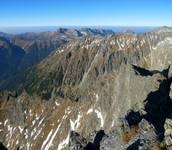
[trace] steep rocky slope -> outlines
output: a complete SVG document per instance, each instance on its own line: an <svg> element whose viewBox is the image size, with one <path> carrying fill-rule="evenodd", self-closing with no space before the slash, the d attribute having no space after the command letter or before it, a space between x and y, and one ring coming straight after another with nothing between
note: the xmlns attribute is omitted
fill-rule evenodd
<svg viewBox="0 0 172 150"><path fill-rule="evenodd" d="M159 34L160 31L145 34L144 36L140 36L133 33L118 34L106 37L86 37L79 40L72 41L68 44L60 49L53 55L49 57L40 63L28 76L27 81L24 86L27 91L31 94L35 93L40 96L50 98L53 90L53 94L58 94L58 95L71 97L71 99L77 99L82 96L82 90L85 94L85 89L90 89L90 86L97 80L106 76L115 71L118 73L118 69L120 68L122 64L128 64L137 65L143 68L154 70L161 70L167 68L171 61L171 43L170 39L171 33L170 31L165 33ZM77 98L76 95L77 95L76 91L79 91ZM164 50L168 52L164 54ZM73 92L75 96L71 96Z"/></svg>
<svg viewBox="0 0 172 150"><path fill-rule="evenodd" d="M96 37L88 36L81 39L77 39L73 40L59 49L53 54L48 57L30 71L25 78L25 82L19 83L23 90L22 94L18 95L16 93L2 92L0 98L0 140L4 146L10 149L30 149L35 150L39 149L44 150L53 149L65 149L76 150L80 149L99 150L125 150L142 149L146 150L157 149L170 149L172 145L172 140L171 136L172 130L171 126L172 106L171 96L172 70L172 66L171 62L172 56L172 28L163 28L143 35L138 35L134 33L121 33L105 37Z"/></svg>
<svg viewBox="0 0 172 150"><path fill-rule="evenodd" d="M8 75L12 75L17 69L17 66L20 64L25 53L23 49L18 46L15 45L5 38L1 37L0 38L0 80L1 80L5 79Z"/></svg>
<svg viewBox="0 0 172 150"><path fill-rule="evenodd" d="M61 47L66 44L70 41L76 39L82 38L84 36L90 35L94 36L98 35L103 36L111 34L113 34L113 31L109 30L96 29L92 29L86 28L78 30L76 29L69 29L61 28L54 32L42 32L38 33L30 32L22 34L17 35L13 35L2 33L0 33L1 36L5 36L2 38L12 45L14 45L12 49L12 50L15 54L19 48L23 51L23 55L21 56L18 53L18 56L13 56L12 55L11 60L7 57L6 58L6 59L3 58L5 54L4 55L3 51L11 51L9 47L6 47L6 49L1 49L4 47L0 47L0 58L4 62L0 62L2 64L0 69L0 74L3 74L1 70L3 69L2 67L6 68L6 64L11 63L14 69L10 68L9 70L14 71L12 72L4 72L9 76L5 76L4 80L0 82L0 89L11 89L15 87L16 86L13 86L19 82L18 80L22 79L23 73L27 72L27 69L35 65L45 58L50 54L54 52L57 48ZM21 57L20 62L10 62L10 61L14 59L12 57ZM17 80L15 84L14 81Z"/></svg>

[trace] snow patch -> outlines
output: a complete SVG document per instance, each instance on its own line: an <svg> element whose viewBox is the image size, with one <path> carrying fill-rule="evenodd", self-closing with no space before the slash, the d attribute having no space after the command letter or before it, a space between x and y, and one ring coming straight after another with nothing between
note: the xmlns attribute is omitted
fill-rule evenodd
<svg viewBox="0 0 172 150"><path fill-rule="evenodd" d="M80 124L80 119L83 117L79 114L81 113L79 113L76 120L74 121L73 122L70 118L70 124L72 132L73 131L77 130Z"/></svg>
<svg viewBox="0 0 172 150"><path fill-rule="evenodd" d="M81 32L83 35L87 35L87 33L83 31Z"/></svg>
<svg viewBox="0 0 172 150"><path fill-rule="evenodd" d="M27 150L30 150L30 143L28 143L26 144Z"/></svg>
<svg viewBox="0 0 172 150"><path fill-rule="evenodd" d="M91 108L87 111L87 115L93 112L93 109Z"/></svg>
<svg viewBox="0 0 172 150"><path fill-rule="evenodd" d="M104 120L101 112L96 109L95 112L96 113L98 118L99 118L101 123L101 127L103 127L104 124Z"/></svg>
<svg viewBox="0 0 172 150"><path fill-rule="evenodd" d="M39 122L38 127L41 125L44 119L44 116Z"/></svg>
<svg viewBox="0 0 172 150"><path fill-rule="evenodd" d="M66 138L66 139L63 140L58 146L58 150L60 150L66 147L69 143L70 134L69 132Z"/></svg>
<svg viewBox="0 0 172 150"><path fill-rule="evenodd" d="M162 42L161 40L160 42L155 45L157 46L152 46L152 49L155 50L159 47L165 45L163 44L167 44L172 45L172 38L170 37L165 38Z"/></svg>
<svg viewBox="0 0 172 150"><path fill-rule="evenodd" d="M54 139L61 125L61 123L60 123L52 136L49 142L50 143L47 143L46 147L45 145L45 150L48 150L51 146Z"/></svg>
<svg viewBox="0 0 172 150"><path fill-rule="evenodd" d="M28 137L28 130L27 128L25 133L24 134L26 140Z"/></svg>
<svg viewBox="0 0 172 150"><path fill-rule="evenodd" d="M35 127L31 133L31 137L36 133L36 129Z"/></svg>
<svg viewBox="0 0 172 150"><path fill-rule="evenodd" d="M24 114L26 114L27 113L25 109Z"/></svg>
<svg viewBox="0 0 172 150"><path fill-rule="evenodd" d="M20 144L19 143L18 139L16 142L16 145Z"/></svg>
<svg viewBox="0 0 172 150"><path fill-rule="evenodd" d="M7 129L9 134L7 135L8 137L8 142L7 147L9 147L12 137L13 133L14 132L12 131L16 129L14 128L9 125L8 124Z"/></svg>
<svg viewBox="0 0 172 150"><path fill-rule="evenodd" d="M49 133L47 137L43 143L41 147L41 150L43 150L43 149L49 140L53 132L53 128Z"/></svg>
<svg viewBox="0 0 172 150"><path fill-rule="evenodd" d="M61 105L59 103L55 101L56 106L57 106Z"/></svg>
<svg viewBox="0 0 172 150"><path fill-rule="evenodd" d="M37 132L34 138L35 141L36 139L41 132L42 130L42 128L40 128Z"/></svg>
<svg viewBox="0 0 172 150"><path fill-rule="evenodd" d="M113 119L111 126L112 127L113 127L115 122L114 121Z"/></svg>
<svg viewBox="0 0 172 150"><path fill-rule="evenodd" d="M24 132L23 131L23 128L20 126L18 126L20 133Z"/></svg>
<svg viewBox="0 0 172 150"><path fill-rule="evenodd" d="M99 97L97 93L96 95L96 101L100 100L99 99Z"/></svg>
<svg viewBox="0 0 172 150"><path fill-rule="evenodd" d="M7 127L10 138L9 136L10 140L12 138L13 128L13 126L12 128L9 124Z"/></svg>
<svg viewBox="0 0 172 150"><path fill-rule="evenodd" d="M39 120L39 117L37 113L36 116L36 120Z"/></svg>
<svg viewBox="0 0 172 150"><path fill-rule="evenodd" d="M8 121L8 120L9 119L5 120L4 125L5 127L6 125Z"/></svg>
<svg viewBox="0 0 172 150"><path fill-rule="evenodd" d="M63 120L65 120L71 112L70 107L68 107L65 111L65 113L62 119Z"/></svg>
<svg viewBox="0 0 172 150"><path fill-rule="evenodd" d="M35 125L36 121L34 119L32 122L33 127Z"/></svg>
<svg viewBox="0 0 172 150"><path fill-rule="evenodd" d="M65 51L62 49L58 51L57 52L57 53L61 53Z"/></svg>

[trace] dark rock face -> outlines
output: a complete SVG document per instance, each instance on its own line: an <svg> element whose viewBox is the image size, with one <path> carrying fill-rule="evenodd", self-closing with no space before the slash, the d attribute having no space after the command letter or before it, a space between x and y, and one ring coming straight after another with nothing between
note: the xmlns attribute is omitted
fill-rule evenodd
<svg viewBox="0 0 172 150"><path fill-rule="evenodd" d="M154 125L160 137L162 136L160 135L164 136L164 125L166 118L170 117L171 115L172 104L171 100L169 96L170 90L170 86L172 81L171 78L170 78L162 81L158 90L154 92L151 92L148 96L146 100L145 111L146 109L147 115L144 117Z"/></svg>
<svg viewBox="0 0 172 150"><path fill-rule="evenodd" d="M86 139L85 139L82 137L77 133L73 131L72 130L70 137L69 146L69 150L84 150L84 147L86 147L87 143Z"/></svg>
<svg viewBox="0 0 172 150"><path fill-rule="evenodd" d="M2 80L6 78L7 78L7 76L14 74L16 70L17 70L20 63L21 63L22 57L23 57L25 53L23 49L11 43L7 39L3 38L0 38L0 79Z"/></svg>
<svg viewBox="0 0 172 150"><path fill-rule="evenodd" d="M104 131L102 130L101 130L97 132L94 139L93 143L91 142L90 142L85 146L84 150L99 150L100 148L100 143L105 135Z"/></svg>
<svg viewBox="0 0 172 150"><path fill-rule="evenodd" d="M130 111L132 112L129 112L125 118L127 121L129 125L130 126L138 124L142 119L142 117L140 113L138 112Z"/></svg>
<svg viewBox="0 0 172 150"><path fill-rule="evenodd" d="M0 142L0 150L8 150L4 145Z"/></svg>
<svg viewBox="0 0 172 150"><path fill-rule="evenodd" d="M89 141L88 142L85 138L81 137L78 133L72 131L70 136L69 149L72 150L99 150L100 148L100 144L102 140L105 136L105 134L103 130L101 130L97 132L94 138L93 142Z"/></svg>
<svg viewBox="0 0 172 150"><path fill-rule="evenodd" d="M68 42L64 40L56 40L58 41L54 40L55 41L51 40L43 40L41 41L32 41L32 43L26 47L25 48L26 53L22 60L21 65L20 63L20 68L23 68L32 66L38 63L45 58L52 52L57 49L61 46L62 46Z"/></svg>

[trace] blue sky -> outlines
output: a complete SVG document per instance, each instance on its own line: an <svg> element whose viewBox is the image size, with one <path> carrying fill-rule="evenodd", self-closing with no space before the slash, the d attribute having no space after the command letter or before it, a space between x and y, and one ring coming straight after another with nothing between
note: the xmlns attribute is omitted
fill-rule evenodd
<svg viewBox="0 0 172 150"><path fill-rule="evenodd" d="M104 26L108 25L111 26L117 25L126 26L164 26L162 25L172 26L172 0L1 0L0 5L0 26L62 26L64 25L69 26L77 25L86 26L93 26L97 25Z"/></svg>

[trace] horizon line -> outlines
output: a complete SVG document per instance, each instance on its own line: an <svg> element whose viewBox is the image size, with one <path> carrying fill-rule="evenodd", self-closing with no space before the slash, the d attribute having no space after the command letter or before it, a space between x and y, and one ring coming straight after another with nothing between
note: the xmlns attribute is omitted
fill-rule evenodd
<svg viewBox="0 0 172 150"><path fill-rule="evenodd" d="M12 28L27 27L172 27L172 25L22 25L24 26L18 25L20 26L0 26L0 28Z"/></svg>

